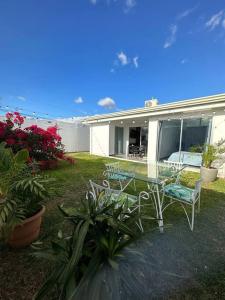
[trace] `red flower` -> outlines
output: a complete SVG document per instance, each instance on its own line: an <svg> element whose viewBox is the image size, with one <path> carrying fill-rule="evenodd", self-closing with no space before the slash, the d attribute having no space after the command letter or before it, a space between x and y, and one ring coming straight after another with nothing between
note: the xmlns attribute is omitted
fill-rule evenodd
<svg viewBox="0 0 225 300"><path fill-rule="evenodd" d="M7 138L6 141L7 145L14 145L16 142L14 138Z"/></svg>
<svg viewBox="0 0 225 300"><path fill-rule="evenodd" d="M13 113L8 112L7 114L6 112L6 119L11 120L13 117Z"/></svg>
<svg viewBox="0 0 225 300"><path fill-rule="evenodd" d="M58 130L57 126L51 126L47 128L47 131L53 135L56 135L57 133L57 128Z"/></svg>
<svg viewBox="0 0 225 300"><path fill-rule="evenodd" d="M24 118L22 116L18 115L14 118L14 123L18 125L22 125L24 122Z"/></svg>
<svg viewBox="0 0 225 300"><path fill-rule="evenodd" d="M27 135L26 131L25 133L22 129L15 129L16 137L20 139L26 139L28 135Z"/></svg>
<svg viewBox="0 0 225 300"><path fill-rule="evenodd" d="M14 124L10 119L8 119L6 120L7 126L10 126L8 127L13 128Z"/></svg>

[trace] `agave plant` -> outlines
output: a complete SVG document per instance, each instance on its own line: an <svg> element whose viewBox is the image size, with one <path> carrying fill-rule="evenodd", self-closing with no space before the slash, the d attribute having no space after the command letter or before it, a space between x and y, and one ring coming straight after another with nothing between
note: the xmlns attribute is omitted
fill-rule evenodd
<svg viewBox="0 0 225 300"><path fill-rule="evenodd" d="M38 175L33 175L30 167L28 166L27 161L29 157L29 152L25 149L21 150L15 154L14 154L10 148L6 148L6 143L1 143L0 146L0 233L1 233L0 237L7 237L14 227L26 218L31 216L40 210L42 202L49 197L49 189L47 189L51 180L45 177Z"/></svg>
<svg viewBox="0 0 225 300"><path fill-rule="evenodd" d="M38 258L45 259L53 261L53 266L45 282L35 296L36 300L42 299L52 290L56 288L58 299L80 299L79 293L83 290L85 284L93 279L94 275L103 267L114 269L117 267L116 257L121 256L121 251L140 234L138 227L134 227L138 217L137 211L129 212L125 203L119 204L111 201L110 197L104 195L104 206L103 204L101 194L95 202L89 192L87 198L82 203L82 207L78 210L65 209L62 205L58 207L64 216L72 225L72 229L70 233L66 235L60 231L57 238L51 242L50 247L44 247L38 243L32 246L36 249L33 255Z"/></svg>

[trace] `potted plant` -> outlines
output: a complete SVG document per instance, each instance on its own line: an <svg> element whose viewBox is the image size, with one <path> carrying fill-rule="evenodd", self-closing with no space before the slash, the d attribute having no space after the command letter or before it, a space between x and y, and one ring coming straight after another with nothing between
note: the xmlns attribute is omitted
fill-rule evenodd
<svg viewBox="0 0 225 300"><path fill-rule="evenodd" d="M8 243L10 245L14 247L23 247L28 245L38 237L40 230L41 220L45 210L43 203L50 195L49 191L52 189L47 188L49 185L50 179L36 174L33 174L32 169L27 163L29 158L29 154L27 150L23 149L14 154L13 153L11 148L6 148L6 143L0 143L0 192L1 196L0 207L0 237L5 239Z"/></svg>
<svg viewBox="0 0 225 300"><path fill-rule="evenodd" d="M201 177L203 181L208 183L213 181L217 178L218 172L218 167L219 167L221 163L216 163L221 157L225 151L224 145L225 141L225 140L221 139L216 145L209 145L211 144L206 145L205 150L203 153L202 160L202 164L200 172L201 173Z"/></svg>

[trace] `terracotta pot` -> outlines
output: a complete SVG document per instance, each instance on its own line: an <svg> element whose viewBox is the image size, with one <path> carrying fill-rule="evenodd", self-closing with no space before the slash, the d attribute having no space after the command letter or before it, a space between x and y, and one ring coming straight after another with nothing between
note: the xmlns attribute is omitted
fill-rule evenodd
<svg viewBox="0 0 225 300"><path fill-rule="evenodd" d="M47 170L48 168L48 161L44 160L40 161L38 161L38 163L40 170Z"/></svg>
<svg viewBox="0 0 225 300"><path fill-rule="evenodd" d="M41 210L33 216L24 220L21 224L16 226L13 231L8 241L8 243L11 247L15 248L19 248L24 247L29 245L35 240L38 238L40 232L40 228L42 220L42 216L45 212L45 208L46 207L42 206Z"/></svg>
<svg viewBox="0 0 225 300"><path fill-rule="evenodd" d="M57 167L58 161L56 160L41 160L43 161L39 161L38 163L41 170L44 170L53 169Z"/></svg>
<svg viewBox="0 0 225 300"><path fill-rule="evenodd" d="M58 163L58 161L56 160L49 160L48 163L48 167L49 169L53 169L57 167Z"/></svg>

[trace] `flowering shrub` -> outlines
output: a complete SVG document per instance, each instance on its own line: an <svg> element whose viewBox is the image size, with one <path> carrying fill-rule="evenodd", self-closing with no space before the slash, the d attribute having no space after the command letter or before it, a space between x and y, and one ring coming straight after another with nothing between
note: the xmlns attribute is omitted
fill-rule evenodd
<svg viewBox="0 0 225 300"><path fill-rule="evenodd" d="M63 143L62 145L61 141L61 137L57 133L57 126L52 126L47 128L46 130L35 125L30 126L23 129L21 127L24 122L24 118L17 112L12 113L7 113L6 118L2 123L0 120L0 142L5 141L8 147L12 148L13 152L15 153L22 149L26 149L29 151L30 161L34 160L37 161L48 161L52 160L63 159L69 161L70 163L74 163L74 160L65 156Z"/></svg>

